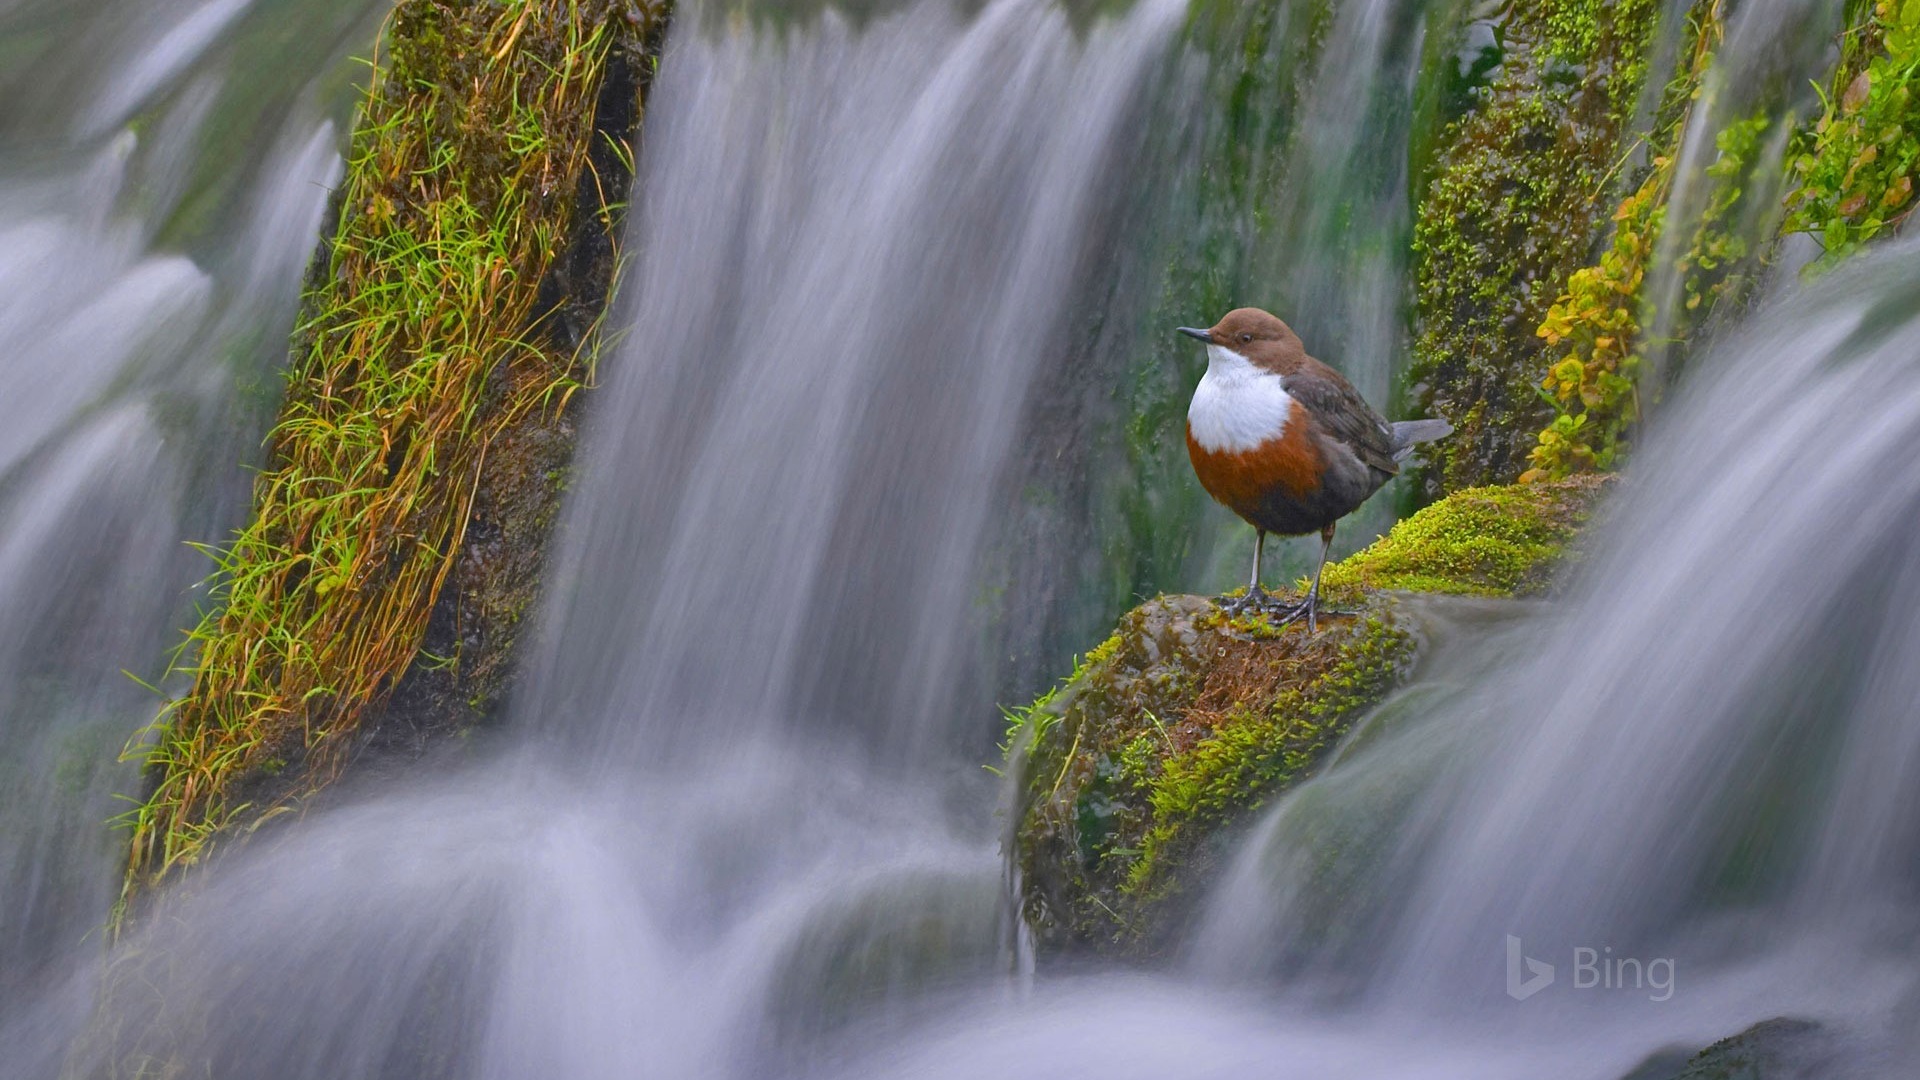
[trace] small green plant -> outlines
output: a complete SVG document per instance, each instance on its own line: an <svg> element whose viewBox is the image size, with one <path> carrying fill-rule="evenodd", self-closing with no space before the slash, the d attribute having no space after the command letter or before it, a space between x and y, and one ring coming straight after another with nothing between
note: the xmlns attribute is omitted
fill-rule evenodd
<svg viewBox="0 0 1920 1080"><path fill-rule="evenodd" d="M1544 385L1557 414L1538 437L1522 482L1564 478L1574 472L1611 469L1622 433L1637 418L1639 409L1634 376L1642 359L1635 346L1641 329L1637 314L1640 290L1651 261L1665 213L1665 198L1671 175L1671 159L1662 159L1637 192L1625 199L1615 213L1613 242L1598 264L1573 272L1560 299L1551 307L1536 333L1549 347L1565 350L1550 368Z"/></svg>

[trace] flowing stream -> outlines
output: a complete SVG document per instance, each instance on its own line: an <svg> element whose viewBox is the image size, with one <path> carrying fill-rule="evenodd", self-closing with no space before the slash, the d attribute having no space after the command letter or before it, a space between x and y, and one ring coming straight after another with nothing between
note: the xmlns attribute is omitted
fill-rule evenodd
<svg viewBox="0 0 1920 1080"><path fill-rule="evenodd" d="M1205 114L1185 0L1142 0L1091 18L1042 0L895 4L863 21L680 18L651 102L615 350L593 398L524 685L504 731L460 766L366 785L179 888L109 954L89 937L114 899L113 794L135 783L113 757L154 709L120 667L151 673L202 569L178 543L232 524L283 340L337 164L343 57L371 38L375 4L129 4L121 20L0 2L0 38L67 82L0 79L65 104L0 109L0 145L57 165L0 169L0 527L0 1053L19 1077L98 1076L141 1062L225 1078L1155 1077L1584 1078L1606 1080L1779 1016L1821 1023L1800 1048L1825 1076L1910 1076L1920 844L1920 536L1920 248L1899 245L1803 288L1791 282L1701 356L1611 508L1570 596L1552 606L1430 601L1417 610L1434 645L1415 681L1363 722L1328 767L1253 824L1168 968L1033 971L1009 920L990 754L997 652L1081 600L992 588L1038 486L1107 463L1078 432L1099 422L1098 393L1060 394L1062 358L1147 293L1156 235L1179 225L1168 174L1202 163L1146 160L1158 126ZM1295 136L1276 240L1319 276L1291 287L1319 336L1361 353L1355 377L1384 400L1405 269L1404 135L1425 5L1351 0L1335 12ZM1035 557L1069 575L1081 546L1122 542L1073 515L1085 534L1034 542ZM239 64L272 44L300 63Z"/></svg>

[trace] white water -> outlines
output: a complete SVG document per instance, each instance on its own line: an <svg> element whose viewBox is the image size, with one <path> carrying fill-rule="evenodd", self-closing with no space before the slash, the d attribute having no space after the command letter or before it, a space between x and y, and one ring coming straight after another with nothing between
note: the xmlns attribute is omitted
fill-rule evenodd
<svg viewBox="0 0 1920 1080"><path fill-rule="evenodd" d="M274 35L231 3L218 21L186 4L101 4L83 15L63 5L24 3L0 11L0 38L14 55L40 50L36 63L8 64L0 78L0 393L0 788L0 1001L32 982L50 958L95 933L117 889L118 840L102 823L125 807L111 796L137 782L117 761L122 745L157 712L159 701L121 669L152 679L208 565L184 541L217 536L231 521L246 482L232 464L252 459L300 281L335 173L342 42L369 32L373 4L276 5ZM272 89L231 93L221 81L240 55L266 59L289 30L308 35ZM197 176L200 161L213 155L243 162L212 183Z"/></svg>
<svg viewBox="0 0 1920 1080"><path fill-rule="evenodd" d="M836 14L782 31L739 24L676 35L653 99L619 348L597 397L527 688L496 760L359 797L256 845L173 898L120 950L92 1031L94 971L1 998L0 1049L20 1076L93 1075L132 1052L222 1077L1246 1076L1618 1079L1655 1051L1702 1044L1783 1013L1828 1020L1846 1056L1818 1075L1900 1076L1913 975L1916 605L1920 605L1920 472L1905 466L1920 428L1920 253L1906 248L1789 301L1716 351L1644 456L1580 588L1562 613L1444 604L1423 613L1440 648L1417 684L1372 718L1324 776L1285 798L1255 827L1171 971L1017 974L1005 924L990 782L975 767L979 728L975 568L1000 521L1046 365L1071 349L1127 184L1141 117L1183 23L1182 3L1148 0L1081 29L1038 0L993 0L977 12L921 2L856 30ZM1672 995L1576 988L1567 956L1583 944L1677 965ZM1334 25L1387 71L1337 72L1374 94L1400 70L1372 3L1345 8ZM151 253L131 244L161 298L220 306L236 287ZM1560 982L1523 1002L1505 994L1505 935L1560 966ZM65 467L29 489L51 498L96 471L74 441ZM1306 143L1354 163L1328 100ZM148 473L106 506L168 509ZM280 293L282 311L306 247L279 236ZM122 583L174 614L137 561ZM107 427L101 446L139 448L138 431Z"/></svg>

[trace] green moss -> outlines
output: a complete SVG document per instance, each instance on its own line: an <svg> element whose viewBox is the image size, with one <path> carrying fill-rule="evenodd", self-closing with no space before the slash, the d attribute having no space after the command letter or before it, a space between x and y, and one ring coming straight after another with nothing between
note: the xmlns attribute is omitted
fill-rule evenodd
<svg viewBox="0 0 1920 1080"><path fill-rule="evenodd" d="M1153 823L1141 842L1139 855L1128 869L1124 892L1137 899L1161 900L1176 891L1179 884L1170 870L1195 843L1196 833L1262 803L1265 793L1283 789L1312 767L1360 711L1378 701L1398 682L1415 651L1412 632L1389 609L1378 608L1354 624L1329 662L1304 665L1297 679L1262 708L1241 702L1212 737L1160 762L1156 776L1149 759L1134 765L1134 776L1145 778Z"/></svg>
<svg viewBox="0 0 1920 1080"><path fill-rule="evenodd" d="M1536 390L1541 346L1533 333L1570 274L1586 263L1604 227L1624 134L1646 76L1646 50L1659 9L1651 0L1612 3L1560 0L1508 8L1495 25L1503 49L1498 73L1440 139L1444 148L1419 205L1415 229L1417 339L1410 379L1425 387L1425 407L1454 421L1459 434L1436 448L1432 466L1447 490L1514 478L1551 412Z"/></svg>
<svg viewBox="0 0 1920 1080"><path fill-rule="evenodd" d="M1335 598L1372 588L1460 595L1531 595L1545 589L1606 485L1600 477L1582 476L1559 482L1470 489L1458 492L1403 521L1373 545L1325 571L1324 588Z"/></svg>
<svg viewBox="0 0 1920 1080"><path fill-rule="evenodd" d="M1455 494L1402 523L1388 537L1327 571L1328 602L1356 609L1351 616L1329 618L1315 636L1299 625L1277 629L1260 616L1229 619L1207 598L1162 596L1126 614L1114 634L1082 659L1068 679L1026 708L1012 713L1007 747L1022 797L1016 837L1026 917L1044 947L1152 954L1169 946L1179 911L1222 852L1232 828L1254 809L1310 773L1359 716L1399 684L1419 644L1390 590L1410 589L1461 595L1526 595L1543 589L1606 483L1586 476L1562 483L1471 490Z"/></svg>

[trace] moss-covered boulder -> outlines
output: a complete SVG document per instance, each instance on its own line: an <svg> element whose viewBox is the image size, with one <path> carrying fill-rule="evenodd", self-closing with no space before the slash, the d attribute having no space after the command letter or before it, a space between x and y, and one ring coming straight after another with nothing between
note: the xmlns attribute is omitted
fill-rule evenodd
<svg viewBox="0 0 1920 1080"><path fill-rule="evenodd" d="M1312 771L1358 716L1401 683L1419 653L1419 634L1403 602L1404 591L1486 596L1537 595L1562 565L1605 482L1588 476L1562 483L1465 490L1400 523L1386 538L1326 572L1325 600L1345 613L1324 618L1317 635L1298 624L1278 628L1262 616L1228 617L1210 598L1165 595L1132 610L1064 683L1012 717L1009 745L1018 793L1015 833L1024 915L1044 952L1091 951L1150 957L1171 946L1178 914L1229 846L1235 823Z"/></svg>

